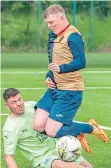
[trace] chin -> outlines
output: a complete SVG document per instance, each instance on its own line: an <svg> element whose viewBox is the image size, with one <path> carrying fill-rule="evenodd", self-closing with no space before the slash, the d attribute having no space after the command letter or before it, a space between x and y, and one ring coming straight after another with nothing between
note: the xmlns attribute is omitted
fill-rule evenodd
<svg viewBox="0 0 111 168"><path fill-rule="evenodd" d="M24 111L22 111L18 113L21 115L24 114Z"/></svg>
<svg viewBox="0 0 111 168"><path fill-rule="evenodd" d="M52 31L53 33L57 35L57 32L53 30Z"/></svg>

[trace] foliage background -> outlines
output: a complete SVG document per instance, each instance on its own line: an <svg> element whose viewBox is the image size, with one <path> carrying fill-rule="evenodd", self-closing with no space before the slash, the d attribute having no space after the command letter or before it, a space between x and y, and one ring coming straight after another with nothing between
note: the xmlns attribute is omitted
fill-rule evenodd
<svg viewBox="0 0 111 168"><path fill-rule="evenodd" d="M73 1L41 1L41 2L40 6L37 1L2 1L1 4L1 38L2 52L6 52L10 53L15 52L38 52L38 45L40 45L40 49L39 52L46 52L47 46L47 38L48 30L46 24L44 23L43 14L45 9L50 5L55 3L59 4L63 6L66 12L66 14L70 23L74 25L73 5ZM93 37L93 51L104 51L106 52L111 51L111 39L110 35L111 19L111 1L94 1L93 24L94 25L91 25L90 8L90 1L77 1L77 10L76 8L77 13L76 18L77 22L76 26L81 33L85 41L85 47L86 51L90 51L90 39L92 35ZM91 29L93 29L93 36L91 30Z"/></svg>
<svg viewBox="0 0 111 168"><path fill-rule="evenodd" d="M46 51L47 49L47 38L48 30L46 25L43 19L43 13L46 8L50 5L54 3L60 4L64 7L65 11L70 23L74 25L73 6L73 1L41 1L41 6L35 1L1 1L1 47L2 51L1 64L2 62L1 76L0 76L2 80L1 85L1 93L3 93L4 88L13 87L19 88L23 96L24 100L33 100L38 101L43 94L46 88L44 80L47 69L47 64L48 64ZM106 52L111 52L111 37L110 33L111 25L111 1L94 1L94 11L93 16L94 18L92 27L91 28L90 5L90 1L77 1L77 16L76 14L77 21L76 26L82 34L85 41L85 49L88 53L90 50L91 30L93 27L93 52L96 51L97 53L90 54L86 54L87 66L82 72L83 77L85 82L86 89L84 93L84 97L82 105L77 116L76 115L76 120L87 122L91 118L96 118L98 122L102 125L106 126L111 127L111 121L110 123L111 115L111 57L110 53L106 54ZM83 150L82 155L96 168L111 168L111 136L110 131L106 131L109 137L109 143L105 144L103 143L95 137L87 136L88 143L89 143L93 152L89 155ZM28 168L32 167L31 163L25 159L17 148L15 159L19 168ZM7 117L4 113L9 113L4 106L4 102L1 98L1 131ZM2 160L1 168L7 168L4 159L3 139L1 139L1 162ZM38 45L40 45L40 52L38 49ZM98 53L97 52L102 52L102 54Z"/></svg>

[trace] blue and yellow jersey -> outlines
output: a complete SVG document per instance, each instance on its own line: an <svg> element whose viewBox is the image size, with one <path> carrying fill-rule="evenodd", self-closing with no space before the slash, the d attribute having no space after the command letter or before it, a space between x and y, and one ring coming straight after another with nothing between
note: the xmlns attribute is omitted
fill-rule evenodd
<svg viewBox="0 0 111 168"><path fill-rule="evenodd" d="M50 72L46 75L53 79L57 85L57 88L61 90L84 90L84 83L81 74L79 70L85 67L86 63L85 55L84 50L84 43L81 35L79 31L73 26L69 25L66 29L57 35L56 35L52 32L51 31L49 35L48 48L48 53L49 63L56 63L60 68L60 73L53 73L53 74L49 71Z"/></svg>

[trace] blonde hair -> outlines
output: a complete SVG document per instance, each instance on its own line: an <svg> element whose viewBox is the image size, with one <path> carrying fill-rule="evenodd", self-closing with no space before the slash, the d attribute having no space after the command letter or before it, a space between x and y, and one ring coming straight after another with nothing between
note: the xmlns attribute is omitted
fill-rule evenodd
<svg viewBox="0 0 111 168"><path fill-rule="evenodd" d="M57 13L65 14L65 12L63 8L59 5L55 4L54 4L50 6L49 6L44 13L44 18L46 19L49 15L54 14L59 14Z"/></svg>

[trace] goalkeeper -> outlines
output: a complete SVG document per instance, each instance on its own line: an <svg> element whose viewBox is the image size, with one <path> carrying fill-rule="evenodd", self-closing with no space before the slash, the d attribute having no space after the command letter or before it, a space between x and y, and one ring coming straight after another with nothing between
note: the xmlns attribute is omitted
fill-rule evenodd
<svg viewBox="0 0 111 168"><path fill-rule="evenodd" d="M32 127L32 121L34 117L35 110L34 109L35 102L24 102L19 91L17 89L13 88L9 88L4 91L3 96L5 101L5 105L10 111L10 113L6 120L5 124L3 128L4 147L5 153L5 159L7 167L8 168L16 168L18 167L16 162L14 158L14 155L17 147L19 147L23 155L30 161L32 161L33 167L38 168L93 168L91 164L89 163L81 156L75 161L73 162L64 162L60 160L59 161L56 155L55 149L56 145L56 139L54 138L49 137L45 134L34 131Z"/></svg>

